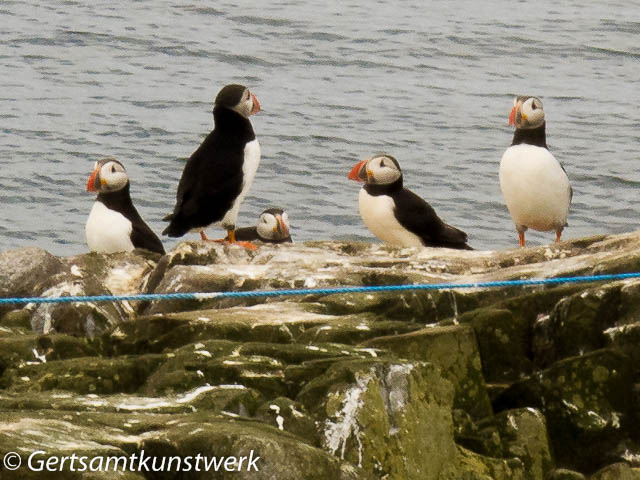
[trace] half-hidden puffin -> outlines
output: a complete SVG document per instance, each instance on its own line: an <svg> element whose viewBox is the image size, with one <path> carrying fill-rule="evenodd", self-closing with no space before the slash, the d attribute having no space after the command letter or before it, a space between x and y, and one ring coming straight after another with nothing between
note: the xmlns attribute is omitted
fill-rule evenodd
<svg viewBox="0 0 640 480"><path fill-rule="evenodd" d="M529 228L540 231L556 231L555 242L559 242L564 228L567 224L568 213L573 193L565 169L548 150L546 142L546 125L543 104L539 98L531 96L516 96L509 118L509 124L516 126L512 143L502 156L499 171L499 180L505 202L518 232L520 246L525 247L525 231Z"/></svg>
<svg viewBox="0 0 640 480"><path fill-rule="evenodd" d="M227 230L228 243L237 243L235 236L236 221L240 205L249 191L260 161L260 147L249 118L260 111L260 105L255 95L246 86L231 84L222 88L215 98L213 111L214 128L191 156L185 166L178 186L176 203L173 213L163 219L170 222L163 233L172 237L179 237L192 230L199 231L203 240L209 240L206 235L204 229L213 224L219 225ZM245 242L244 247L255 248Z"/></svg>
<svg viewBox="0 0 640 480"><path fill-rule="evenodd" d="M163 254L165 253L162 242L144 221L134 206L130 194L130 182L124 166L118 161L113 158L105 158L95 163L94 169L88 180L86 189L90 192L98 192L97 196L85 226L85 233L87 243L91 252L108 253L130 251L137 247Z"/></svg>
<svg viewBox="0 0 640 480"><path fill-rule="evenodd" d="M439 218L434 209L418 195L403 187L403 175L397 160L389 154L377 154L370 158L363 160L355 165L347 177L352 180L366 182L359 194L359 208L362 219L369 230L381 240L391 245L409 247L422 246L472 250L467 243L467 234L461 230L447 224Z"/></svg>
<svg viewBox="0 0 640 480"><path fill-rule="evenodd" d="M269 208L261 213L256 226L236 229L235 234L236 241L259 241L267 243L292 243L292 239L290 233L290 226L288 218L288 214L279 208Z"/></svg>

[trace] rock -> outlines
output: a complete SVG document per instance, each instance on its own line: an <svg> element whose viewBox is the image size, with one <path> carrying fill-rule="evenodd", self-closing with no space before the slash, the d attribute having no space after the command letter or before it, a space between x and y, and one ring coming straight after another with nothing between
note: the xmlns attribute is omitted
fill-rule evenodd
<svg viewBox="0 0 640 480"><path fill-rule="evenodd" d="M637 378L640 373L640 322L608 328L604 333L606 346L610 347L625 354L630 358L635 377Z"/></svg>
<svg viewBox="0 0 640 480"><path fill-rule="evenodd" d="M504 450L501 437L493 417L487 417L479 421L474 421L468 413L460 409L453 409L454 438L457 445L478 454L485 456L499 458L504 457Z"/></svg>
<svg viewBox="0 0 640 480"><path fill-rule="evenodd" d="M155 263L151 258L157 258L157 255L141 252L134 252L106 255L91 254L81 255L60 260L46 252L36 248L26 248L0 254L0 272L6 272L4 276L0 273L0 296L40 296L47 297L120 294L140 291L143 284ZM135 311L128 303L92 303L77 302L54 304L30 304L23 309L24 315L29 314L32 330L42 333L61 333L93 337L112 326L124 321ZM0 307L0 315L6 311L6 307Z"/></svg>
<svg viewBox="0 0 640 480"><path fill-rule="evenodd" d="M383 336L396 335L411 332L421 329L423 326L417 323L402 321L393 321L377 320L364 315L345 315L331 318L331 320L306 329L296 339L297 342L304 343L316 343L320 342L350 344L357 344L370 339Z"/></svg>
<svg viewBox="0 0 640 480"><path fill-rule="evenodd" d="M472 325L478 342L478 346L482 360L482 371L487 382L505 382L517 380L521 375L531 373L532 365L529 356L531 337L531 323L520 315L514 314L509 309L488 307L477 309L462 315L459 323Z"/></svg>
<svg viewBox="0 0 640 480"><path fill-rule="evenodd" d="M89 274L97 276L111 293L115 295L122 295L143 291L151 273L156 267L159 260L163 257L156 253L141 249L137 249L131 252L123 252L108 254L91 253L62 258L63 263L71 270L83 276Z"/></svg>
<svg viewBox="0 0 640 480"><path fill-rule="evenodd" d="M432 362L441 368L443 376L453 384L455 389L454 407L467 411L474 418L482 418L493 414L482 374L482 367L477 344L473 329L467 326L425 328L419 331L401 335L397 335L370 340L362 345L389 351L402 358Z"/></svg>
<svg viewBox="0 0 640 480"><path fill-rule="evenodd" d="M633 279L625 282L621 285L620 292L620 300L618 324L627 324L640 322L640 279Z"/></svg>
<svg viewBox="0 0 640 480"><path fill-rule="evenodd" d="M199 472L195 472L196 456L211 458L245 457L242 465L229 463L227 467L239 470L233 473L233 478L246 479L321 479L327 476L342 480L363 480L371 478L352 466L318 449L297 441L294 437L256 422L240 421L228 416L214 417L197 413L171 415L122 413L80 413L72 415L44 410L35 416L9 414L4 416L0 430L0 448L4 451L16 450L16 445L24 445L22 463L26 466L29 453L41 450L46 452L46 456L84 456L88 462L111 456L134 458L134 465L141 466L141 473L152 474L153 463L139 463L140 457L157 458L157 468L171 456L179 457L183 469L188 468L185 458L190 457L192 461L189 478L204 479L219 475L212 471L204 471L204 460L199 463ZM67 469L51 478L67 479L86 478L75 475ZM30 477L28 469L22 467L13 478L41 478L42 474ZM136 479L135 472L121 478ZM231 475L220 466L221 475ZM184 478L179 473L169 478ZM176 458L173 469L174 474L178 464ZM102 478L114 478L113 474Z"/></svg>
<svg viewBox="0 0 640 480"><path fill-rule="evenodd" d="M548 477L548 480L585 480L586 477L582 474L578 472L571 470L561 468L551 471Z"/></svg>
<svg viewBox="0 0 640 480"><path fill-rule="evenodd" d="M118 303L68 302L60 303L29 304L27 308L31 314L31 326L34 331L47 334L56 333L94 337L113 326L123 322L128 316L125 311ZM55 279L56 284L41 293L43 297L77 296L92 295L107 295L111 294L96 279L90 276L77 280L65 278L65 274L59 274Z"/></svg>
<svg viewBox="0 0 640 480"><path fill-rule="evenodd" d="M525 409L509 410L502 412L496 416L496 422L503 443L506 456L511 457L516 457L522 461L526 478L532 480L545 480L554 464L550 449L545 419L541 412L531 408Z"/></svg>
<svg viewBox="0 0 640 480"><path fill-rule="evenodd" d="M627 463L616 463L603 468L591 476L589 480L640 480L640 469L632 469Z"/></svg>
<svg viewBox="0 0 640 480"><path fill-rule="evenodd" d="M237 341L264 341L276 343L290 343L312 326L329 324L333 321L344 322L344 318L314 313L312 304L304 304L284 302L263 304L247 308L235 307L219 310L200 310L164 315L160 314L138 317L136 322L126 322L101 337L105 349L115 354L151 352L160 352L168 348L172 349L191 343L213 339Z"/></svg>
<svg viewBox="0 0 640 480"><path fill-rule="evenodd" d="M26 335L12 335L0 339L0 376L8 368L22 368L28 365L38 365L49 361L97 355L96 351L89 343L87 339L58 335L44 336L28 334Z"/></svg>
<svg viewBox="0 0 640 480"><path fill-rule="evenodd" d="M581 354L602 348L606 345L605 331L616 324L620 300L620 285L613 286L592 288L565 298L558 302L547 319L537 323L534 332L534 361L537 367L544 368L561 359Z"/></svg>
<svg viewBox="0 0 640 480"><path fill-rule="evenodd" d="M14 328L25 330L31 330L31 313L29 309L24 308L18 309L7 312L4 316L0 317L0 326L4 327L8 327L9 329Z"/></svg>
<svg viewBox="0 0 640 480"><path fill-rule="evenodd" d="M0 297L15 297L38 296L45 287L50 277L63 269L63 265L61 261L47 252L37 247L26 247L0 253ZM0 305L0 317L14 308L19 308L21 304Z"/></svg>
<svg viewBox="0 0 640 480"><path fill-rule="evenodd" d="M255 418L260 420L281 430L297 435L299 439L316 447L321 447L321 442L320 433L317 428L315 422L308 414L303 406L297 402L285 397L278 397L261 405L255 414Z"/></svg>
<svg viewBox="0 0 640 480"><path fill-rule="evenodd" d="M380 360L348 360L332 365L325 374L309 383L300 393L297 398L322 426L322 444L327 451L359 467L378 478L418 479L436 478L457 458L452 433L451 409L453 394L450 384L440 376L439 370L432 365L422 362L404 363Z"/></svg>
<svg viewBox="0 0 640 480"><path fill-rule="evenodd" d="M9 390L23 392L33 391L64 390L80 393L108 394L122 392L136 392L145 380L160 363L166 359L162 355L146 355L131 357L119 357L111 359L92 357L81 357L42 363L31 362L27 364L18 364L6 368L0 380L0 385Z"/></svg>
<svg viewBox="0 0 640 480"><path fill-rule="evenodd" d="M258 422L238 421L231 419L215 419L193 415L167 429L144 437L140 446L148 455L155 456L177 455L181 457L199 454L209 457L245 457L244 466L255 465L250 471L241 470L234 473L232 478L245 479L268 479L297 480L302 478L312 480L324 480L329 477L344 480L374 479L371 476L325 452L301 442L295 437ZM204 472L193 476L198 479L212 478L212 472Z"/></svg>
<svg viewBox="0 0 640 480"><path fill-rule="evenodd" d="M459 464L447 469L441 478L448 480L466 479L473 480L528 480L524 473L524 469L521 461L517 458L509 459L505 459L489 457L471 452L459 446L458 451Z"/></svg>
<svg viewBox="0 0 640 480"><path fill-rule="evenodd" d="M217 341L204 343L199 343L187 346L180 349L149 377L144 386L144 393L151 395L173 393L187 390L203 384L242 386L256 389L269 399L285 395L287 391L283 363L276 359L263 356L246 356L226 351L227 346L219 347Z"/></svg>
<svg viewBox="0 0 640 480"><path fill-rule="evenodd" d="M558 463L580 471L591 472L617 458L619 446L636 437L636 417L631 388L633 381L628 357L610 350L600 350L578 357L573 357L556 363L549 368L530 377L515 383L496 399L493 406L498 411L514 408L531 407L539 409L544 413L553 450Z"/></svg>
<svg viewBox="0 0 640 480"><path fill-rule="evenodd" d="M0 451L28 452L44 444L53 456L88 451L94 456L142 454L184 457L194 455L260 455L260 472L170 474L161 478L294 478L468 480L578 479L590 474L624 478L635 474L640 438L636 431L640 401L639 336L640 279L597 284L480 289L382 291L333 295L312 291L300 297L222 298L203 300L12 306L0 309ZM58 259L40 250L19 250L0 256L0 286L8 285L1 295L133 294L143 292L184 292L436 283L465 283L627 271L640 268L640 235L636 232L622 235L600 235L547 246L491 252L398 248L366 243L322 242L262 247L256 251L216 243L184 242L163 257L138 251L109 255L90 254ZM112 478L107 475L60 472L55 478ZM28 478L28 472L19 470L17 478ZM140 471L120 476L135 479Z"/></svg>

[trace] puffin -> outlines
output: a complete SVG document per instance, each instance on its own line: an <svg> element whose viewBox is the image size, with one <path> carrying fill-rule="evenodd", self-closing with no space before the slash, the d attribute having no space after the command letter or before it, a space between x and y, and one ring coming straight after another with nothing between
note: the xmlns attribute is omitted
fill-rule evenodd
<svg viewBox="0 0 640 480"><path fill-rule="evenodd" d="M176 203L173 212L164 218L169 224L162 233L171 237L180 237L190 231L199 231L203 241L209 241L204 229L213 224L223 227L227 232L227 240L213 240L239 244L248 248L256 248L248 242L237 242L235 236L236 222L240 206L251 186L260 161L260 148L249 117L259 112L261 107L257 98L246 86L235 84L230 84L223 87L216 96L213 109L214 128L190 157L185 166L177 188Z"/></svg>
<svg viewBox="0 0 640 480"><path fill-rule="evenodd" d="M236 241L258 241L266 243L292 243L292 239L290 233L290 226L287 213L279 208L270 208L263 211L260 215L256 226L236 229L235 234Z"/></svg>
<svg viewBox="0 0 640 480"><path fill-rule="evenodd" d="M97 196L86 223L85 228L85 234L87 243L91 252L109 253L131 251L135 248L145 249L161 254L165 253L163 245L158 237L143 220L133 204L130 194L130 182L125 168L122 163L113 158L105 158L96 162L93 171L88 180L86 190L90 192L97 192Z"/></svg>
<svg viewBox="0 0 640 480"><path fill-rule="evenodd" d="M397 160L389 154L381 153L359 162L353 167L348 176L350 180L365 182L359 193L359 212L366 226L376 237L388 244L405 247L442 247L456 249L473 250L467 243L467 234L461 230L445 223L425 200L411 191L403 187L403 175Z"/></svg>
<svg viewBox="0 0 640 480"><path fill-rule="evenodd" d="M528 228L544 232L556 231L555 243L560 242L562 232L567 223L568 214L573 192L565 169L549 150L546 143L546 128L545 115L542 102L539 98L532 96L516 96L509 117L509 125L516 126L512 143L503 154L499 169L499 180L504 200L512 218L519 236L519 245L525 248L525 233Z"/></svg>

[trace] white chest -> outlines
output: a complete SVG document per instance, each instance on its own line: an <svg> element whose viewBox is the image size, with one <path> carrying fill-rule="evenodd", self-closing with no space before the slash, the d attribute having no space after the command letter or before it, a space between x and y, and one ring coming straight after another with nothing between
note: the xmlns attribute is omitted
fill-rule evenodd
<svg viewBox="0 0 640 480"><path fill-rule="evenodd" d="M132 223L120 213L113 210L108 209L102 202L96 201L93 206L85 226L85 234L87 243L90 251L94 252L107 253L126 251L132 251L134 247L130 237L132 230Z"/></svg>
<svg viewBox="0 0 640 480"><path fill-rule="evenodd" d="M249 191L252 184L259 165L261 152L257 138L245 145L244 153L243 172L243 185L240 193L233 203L232 207L225 215L219 223L224 227L235 226L240 206Z"/></svg>
<svg viewBox="0 0 640 480"><path fill-rule="evenodd" d="M388 244L397 246L414 247L423 247L423 242L419 237L405 229L397 220L394 213L395 204L391 198L385 195L373 196L368 194L363 187L359 194L359 206L360 214L367 228L378 238Z"/></svg>
<svg viewBox="0 0 640 480"><path fill-rule="evenodd" d="M499 174L501 190L510 213L516 225L532 228L538 230L545 231L561 229L566 224L570 200L570 185L567 175L553 155L545 148L522 144L509 147L505 152L501 160Z"/></svg>
<svg viewBox="0 0 640 480"><path fill-rule="evenodd" d="M243 186L241 195L246 195L252 184L259 165L261 154L260 146L257 139L254 140L246 144L244 152L243 175Z"/></svg>

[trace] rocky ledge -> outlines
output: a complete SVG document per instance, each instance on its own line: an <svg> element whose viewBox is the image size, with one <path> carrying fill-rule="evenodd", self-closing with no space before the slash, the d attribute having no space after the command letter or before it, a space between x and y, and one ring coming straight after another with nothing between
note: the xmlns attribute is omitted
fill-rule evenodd
<svg viewBox="0 0 640 480"><path fill-rule="evenodd" d="M253 456L257 470L234 472L147 472L91 473L66 470L49 478L175 478L481 480L496 479L640 479L640 278L615 282L445 291L412 291L268 298L238 298L109 303L0 305L0 452L18 452L24 466L15 472L0 468L0 478L46 478L24 467L33 451L43 451L41 458L86 455L91 458L128 455L167 456ZM58 258L34 247L0 253L0 297L221 291L334 286L481 281L640 271L640 231L631 234L591 237L543 247L494 252L399 249L378 244L322 242L262 247L254 253L234 246L185 242L163 257L143 252Z"/></svg>

